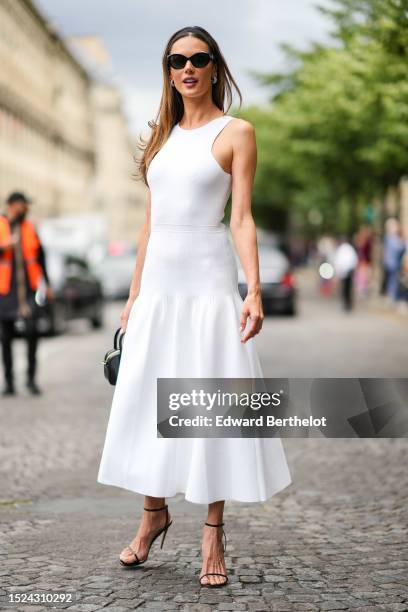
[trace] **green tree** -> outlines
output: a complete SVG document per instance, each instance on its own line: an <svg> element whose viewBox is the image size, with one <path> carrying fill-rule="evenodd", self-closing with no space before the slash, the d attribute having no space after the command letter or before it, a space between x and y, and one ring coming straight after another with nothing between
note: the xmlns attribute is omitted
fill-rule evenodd
<svg viewBox="0 0 408 612"><path fill-rule="evenodd" d="M406 144L408 133L408 85L405 80L407 48L406 8L395 0L336 0L334 9L320 8L334 21L336 45L330 48L315 44L309 52L301 52L285 44L284 50L293 67L285 74L253 75L271 89L271 106L265 109L248 108L241 114L256 125L259 152L258 169L254 192L254 204L260 223L273 225L271 211L293 209L306 213L314 207L321 211L326 228L354 230L359 220L359 205L373 195L385 192L390 185L395 185L406 171L408 161ZM339 226L340 212L346 206L348 211L346 227Z"/></svg>

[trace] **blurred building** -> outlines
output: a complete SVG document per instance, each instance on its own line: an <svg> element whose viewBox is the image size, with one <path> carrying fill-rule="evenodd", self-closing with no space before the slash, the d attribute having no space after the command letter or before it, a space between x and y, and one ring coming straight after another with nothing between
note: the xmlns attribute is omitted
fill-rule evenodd
<svg viewBox="0 0 408 612"><path fill-rule="evenodd" d="M94 142L96 161L96 170L94 188L94 198L96 209L103 212L107 219L110 239L114 241L125 241L135 243L138 232L144 221L145 215L146 191L140 182L133 179L136 169L133 157L135 153L122 109L121 95L116 87L108 84L94 83L91 91L93 125L94 129Z"/></svg>
<svg viewBox="0 0 408 612"><path fill-rule="evenodd" d="M94 171L94 157L89 98L91 82L86 72L74 58L64 43L42 17L30 0L1 0L0 7L0 195L2 203L10 190L25 190L35 201L32 215L38 218L67 213L76 213L92 205L89 187Z"/></svg>
<svg viewBox="0 0 408 612"><path fill-rule="evenodd" d="M0 0L0 210L9 191L24 190L34 201L31 217L37 220L82 215L100 215L104 217L108 231L108 239L112 241L124 240L134 244L144 219L146 191L141 182L133 180L135 147L130 136L119 89L110 78L108 67L111 61L97 36L64 41L42 15L31 0Z"/></svg>
<svg viewBox="0 0 408 612"><path fill-rule="evenodd" d="M107 220L110 241L125 241L134 245L138 232L144 221L146 204L146 189L141 181L136 181L134 177L136 170L134 156L137 152L136 142L132 139L123 107L123 101L119 86L115 84L115 75L112 69L111 59L101 40L94 36L70 37L67 41L69 47L76 55L92 76L90 95L91 112L95 155L95 172L93 188L94 209L103 213Z"/></svg>

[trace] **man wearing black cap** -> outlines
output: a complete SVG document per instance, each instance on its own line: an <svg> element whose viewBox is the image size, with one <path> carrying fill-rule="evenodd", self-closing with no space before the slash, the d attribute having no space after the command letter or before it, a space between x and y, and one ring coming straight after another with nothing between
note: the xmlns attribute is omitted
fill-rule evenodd
<svg viewBox="0 0 408 612"><path fill-rule="evenodd" d="M22 192L13 192L7 199L7 210L5 215L0 215L0 317L2 348L2 355L5 379L5 387L2 395L15 395L12 353L12 341L14 333L14 323L17 318L24 318L28 362L26 384L29 391L38 395L41 391L35 381L36 363L36 354L38 343L38 335L33 314L35 302L35 294L43 278L46 284L46 297L51 300L55 297L50 286L45 261L45 255L34 224L26 218L30 201Z"/></svg>

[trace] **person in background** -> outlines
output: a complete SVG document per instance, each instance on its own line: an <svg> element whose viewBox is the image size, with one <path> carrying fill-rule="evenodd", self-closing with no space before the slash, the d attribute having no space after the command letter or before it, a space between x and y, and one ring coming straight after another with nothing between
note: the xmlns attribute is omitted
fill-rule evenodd
<svg viewBox="0 0 408 612"><path fill-rule="evenodd" d="M399 311L403 314L408 314L408 249L406 249L401 262L401 267L399 281L399 294L400 300Z"/></svg>
<svg viewBox="0 0 408 612"><path fill-rule="evenodd" d="M321 235L316 244L316 252L317 264L319 268L323 264L327 264L333 265L336 249L336 240L334 236L329 233L325 233ZM331 296L334 288L334 283L332 278L328 278L320 274L318 275L319 283L319 293L323 296Z"/></svg>
<svg viewBox="0 0 408 612"><path fill-rule="evenodd" d="M399 298L399 280L403 255L406 249L406 245L401 233L400 223L397 218L391 217L385 221L385 232L383 250L383 264L386 275L386 289L387 295L390 301L395 303Z"/></svg>
<svg viewBox="0 0 408 612"><path fill-rule="evenodd" d="M342 235L339 240L339 245L335 251L333 264L335 273L341 283L341 295L344 309L347 311L351 310L353 303L353 278L355 270L358 264L358 258L357 253L354 247L351 243L351 239L346 235Z"/></svg>
<svg viewBox="0 0 408 612"><path fill-rule="evenodd" d="M358 264L355 276L355 282L357 291L360 296L366 297L369 295L370 287L370 283L372 276L372 267L373 233L371 226L367 225L363 225L358 231L355 236L354 245L357 251L359 263Z"/></svg>
<svg viewBox="0 0 408 612"><path fill-rule="evenodd" d="M16 319L24 318L25 337L27 342L27 356L28 360L26 386L33 395L42 393L35 380L36 368L36 355L39 337L34 318L35 295L40 283L43 278L46 284L46 297L50 300L54 299L54 294L50 285L46 267L45 254L36 230L34 223L27 219L28 206L30 202L24 194L19 192L12 192L6 200L7 207L6 214L0 215L0 326L5 384L2 395L15 395L15 390L12 353L12 342L14 335L14 326Z"/></svg>

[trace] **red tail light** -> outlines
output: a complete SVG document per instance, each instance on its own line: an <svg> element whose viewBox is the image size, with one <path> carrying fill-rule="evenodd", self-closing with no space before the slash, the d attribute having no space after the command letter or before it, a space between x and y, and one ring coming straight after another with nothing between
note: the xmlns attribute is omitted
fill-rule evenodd
<svg viewBox="0 0 408 612"><path fill-rule="evenodd" d="M291 272L287 272L281 279L281 281L280 281L282 285L289 288L293 288L295 285L295 281L294 276Z"/></svg>

